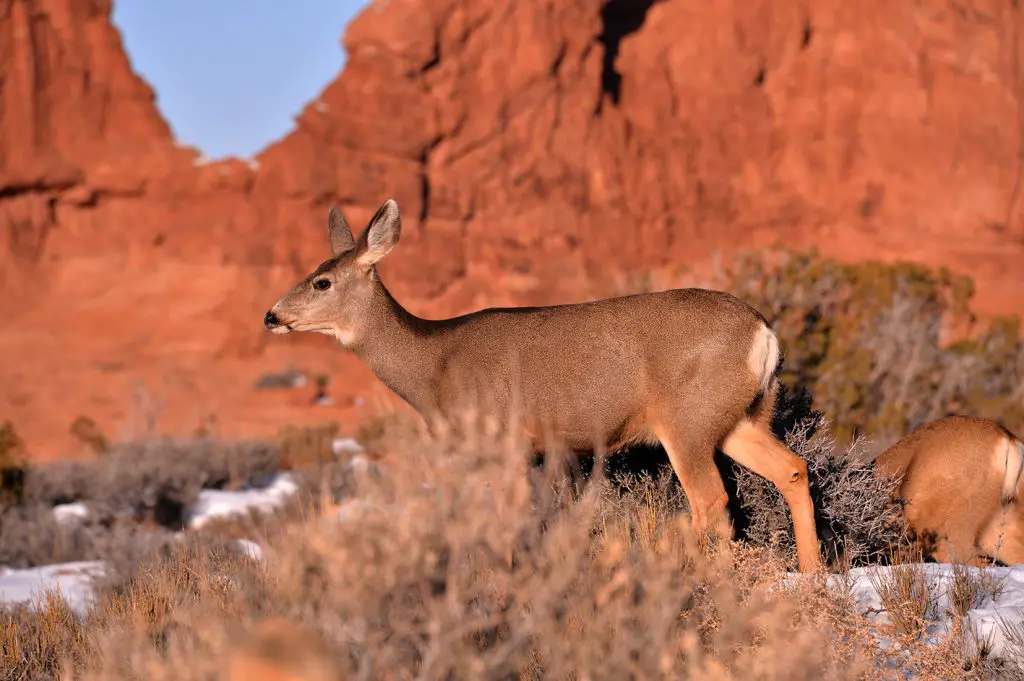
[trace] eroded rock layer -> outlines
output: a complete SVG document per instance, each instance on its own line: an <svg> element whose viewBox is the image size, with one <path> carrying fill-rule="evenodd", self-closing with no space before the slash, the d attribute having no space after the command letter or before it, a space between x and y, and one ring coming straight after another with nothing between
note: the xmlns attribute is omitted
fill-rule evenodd
<svg viewBox="0 0 1024 681"><path fill-rule="evenodd" d="M39 457L76 453L68 427L77 415L89 415L113 438L149 428L185 434L215 413L224 435L269 434L285 423L348 418L360 410L357 398L386 393L363 368L324 338L272 338L260 328L260 315L279 294L327 255L323 225L328 204L341 203L353 225L362 224L385 197L396 197L404 214L403 242L380 268L396 296L420 315L451 315L486 305L557 303L593 295L616 273L712 267L718 254L780 242L845 258L901 258L948 267L976 278L981 312L1024 312L1024 280L1018 269L1024 247L1021 199L1021 9L1011 2L804 1L574 0L375 0L350 26L344 38L348 65L298 116L294 131L251 160L206 161L195 150L177 145L146 84L133 72L110 16L110 0L0 0L0 352L0 418L11 418ZM336 406L309 408L310 394L254 391L255 377L290 364L332 376Z"/></svg>

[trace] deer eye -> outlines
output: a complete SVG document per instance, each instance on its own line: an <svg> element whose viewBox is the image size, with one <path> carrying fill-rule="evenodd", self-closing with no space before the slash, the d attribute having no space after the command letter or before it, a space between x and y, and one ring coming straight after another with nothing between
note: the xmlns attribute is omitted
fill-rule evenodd
<svg viewBox="0 0 1024 681"><path fill-rule="evenodd" d="M321 279L314 282L313 285L314 288L321 291L329 289L332 283L327 279Z"/></svg>

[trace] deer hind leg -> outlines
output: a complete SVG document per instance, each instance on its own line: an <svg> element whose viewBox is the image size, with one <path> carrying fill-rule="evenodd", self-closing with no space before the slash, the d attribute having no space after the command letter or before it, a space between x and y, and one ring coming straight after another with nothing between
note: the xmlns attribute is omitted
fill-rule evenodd
<svg viewBox="0 0 1024 681"><path fill-rule="evenodd" d="M990 563L976 550L964 550L964 544L948 537L941 537L935 541L934 549L929 552L932 558L941 563L953 564L957 563L977 567L988 565ZM973 546L969 542L966 546Z"/></svg>
<svg viewBox="0 0 1024 681"><path fill-rule="evenodd" d="M1007 565L1015 565L1024 563L1024 510L1017 501L1005 505L982 530L978 539L978 545L981 551Z"/></svg>
<svg viewBox="0 0 1024 681"><path fill-rule="evenodd" d="M767 419L753 421L744 418L725 438L721 445L723 452L733 460L774 484L779 490L790 509L793 520L799 568L803 572L816 570L820 565L820 555L815 524L814 509L809 490L806 463L778 440L770 430Z"/></svg>
<svg viewBox="0 0 1024 681"><path fill-rule="evenodd" d="M905 506L905 515L911 527L917 533L930 540L925 546L925 553L934 560L944 563L957 563L970 564L987 551L980 548L980 541L985 528L979 526L976 515L969 512L949 513L948 500L932 495L918 494L912 496Z"/></svg>

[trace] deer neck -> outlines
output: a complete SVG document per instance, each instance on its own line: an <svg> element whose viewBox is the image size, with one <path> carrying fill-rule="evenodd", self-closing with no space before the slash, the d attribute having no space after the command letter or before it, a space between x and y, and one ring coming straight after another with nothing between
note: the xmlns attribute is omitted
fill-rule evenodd
<svg viewBox="0 0 1024 681"><path fill-rule="evenodd" d="M424 416L435 407L435 398L444 348L443 338L435 322L417 317L400 305L382 284L377 287L364 330L349 347L388 388L395 392Z"/></svg>

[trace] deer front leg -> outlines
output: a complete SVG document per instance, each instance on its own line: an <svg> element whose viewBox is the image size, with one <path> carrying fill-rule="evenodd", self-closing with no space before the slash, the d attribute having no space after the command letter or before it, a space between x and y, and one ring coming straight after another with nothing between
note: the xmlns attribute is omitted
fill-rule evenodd
<svg viewBox="0 0 1024 681"><path fill-rule="evenodd" d="M722 444L722 451L735 461L774 484L779 490L789 507L793 521L799 567L801 572L814 571L820 567L820 556L815 523L813 503L810 495L806 463L777 439L764 423L743 420L727 435Z"/></svg>

